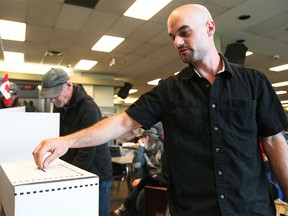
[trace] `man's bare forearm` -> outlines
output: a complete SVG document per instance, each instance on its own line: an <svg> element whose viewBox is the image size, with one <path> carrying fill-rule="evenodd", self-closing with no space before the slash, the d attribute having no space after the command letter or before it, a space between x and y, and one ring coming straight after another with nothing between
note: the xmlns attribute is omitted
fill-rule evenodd
<svg viewBox="0 0 288 216"><path fill-rule="evenodd" d="M70 148L91 147L90 146L100 145L116 138L130 130L140 127L141 125L128 116L125 112L112 117L107 118L99 122L88 128L79 131L69 135L65 137L69 139Z"/></svg>

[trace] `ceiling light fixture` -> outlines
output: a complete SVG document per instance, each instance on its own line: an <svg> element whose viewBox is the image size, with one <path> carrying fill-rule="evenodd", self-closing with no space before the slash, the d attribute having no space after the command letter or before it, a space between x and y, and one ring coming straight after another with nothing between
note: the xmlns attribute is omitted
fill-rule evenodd
<svg viewBox="0 0 288 216"><path fill-rule="evenodd" d="M163 8L173 0L136 0L128 9L123 15L125 16L143 20L147 21L148 20L156 14Z"/></svg>
<svg viewBox="0 0 288 216"><path fill-rule="evenodd" d="M158 84L161 79L162 78L160 78L147 82L148 85L156 85L154 86L158 85Z"/></svg>
<svg viewBox="0 0 288 216"><path fill-rule="evenodd" d="M136 89L130 89L129 92L129 94L132 94L138 92L138 90Z"/></svg>
<svg viewBox="0 0 288 216"><path fill-rule="evenodd" d="M124 103L127 104L131 104L135 102L138 98L126 98L125 100L124 98Z"/></svg>
<svg viewBox="0 0 288 216"><path fill-rule="evenodd" d="M247 52L245 53L246 57L254 54L252 53L254 52L249 51L245 51Z"/></svg>
<svg viewBox="0 0 288 216"><path fill-rule="evenodd" d="M89 60L81 59L74 67L74 69L85 70L89 70L93 67L98 63L97 61Z"/></svg>
<svg viewBox="0 0 288 216"><path fill-rule="evenodd" d="M24 63L24 53L17 52L13 52L5 51L3 52L4 56L4 61L8 63Z"/></svg>
<svg viewBox="0 0 288 216"><path fill-rule="evenodd" d="M285 82L280 82L272 84L273 87L278 87L287 86L288 85L288 81L283 81Z"/></svg>
<svg viewBox="0 0 288 216"><path fill-rule="evenodd" d="M277 96L278 95L285 94L288 92L286 91L282 91L284 90L280 91L276 91Z"/></svg>
<svg viewBox="0 0 288 216"><path fill-rule="evenodd" d="M61 68L67 72L70 76L73 75L73 70L69 68L58 65L41 64L27 63L17 64L13 63L9 63L2 61L0 61L0 71L6 71L10 73L15 72L19 73L36 74L44 74L48 71L53 67Z"/></svg>
<svg viewBox="0 0 288 216"><path fill-rule="evenodd" d="M285 65L281 65L274 67L269 68L269 70L273 71L278 72L286 70L288 70L288 64L283 64Z"/></svg>
<svg viewBox="0 0 288 216"><path fill-rule="evenodd" d="M91 49L95 51L110 52L115 49L115 48L125 40L125 38L112 36L107 35L103 35L94 45Z"/></svg>
<svg viewBox="0 0 288 216"><path fill-rule="evenodd" d="M26 24L21 22L17 22L5 20L0 19L0 34L2 39L7 40L21 41L25 41L26 29Z"/></svg>

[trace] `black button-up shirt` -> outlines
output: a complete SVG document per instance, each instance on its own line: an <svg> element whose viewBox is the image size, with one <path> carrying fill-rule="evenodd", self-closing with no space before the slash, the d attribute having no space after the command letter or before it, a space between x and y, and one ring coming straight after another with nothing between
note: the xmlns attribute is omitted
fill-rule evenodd
<svg viewBox="0 0 288 216"><path fill-rule="evenodd" d="M275 209L273 201L269 193L269 185L264 168L259 145L259 136L270 136L278 133L288 127L286 117L280 102L271 85L263 73L253 69L249 69L229 63L224 57L225 70L216 75L213 85L197 74L191 65L184 69L177 75L162 81L150 91L142 96L126 110L127 114L146 128L149 128L159 121L163 123L165 139L164 144L164 149L167 160L169 179L169 207L172 215L275 215Z"/></svg>

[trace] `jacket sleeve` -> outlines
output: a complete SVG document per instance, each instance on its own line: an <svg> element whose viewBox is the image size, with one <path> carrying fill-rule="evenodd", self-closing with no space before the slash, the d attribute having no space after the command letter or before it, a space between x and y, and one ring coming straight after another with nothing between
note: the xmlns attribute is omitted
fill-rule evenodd
<svg viewBox="0 0 288 216"><path fill-rule="evenodd" d="M86 102L81 105L81 106L79 114L80 118L78 124L79 122L79 129L80 129L86 128L92 125L101 120L101 113L97 105L95 104L90 104L90 102ZM75 149L75 154L73 158L72 164L76 166L86 170L90 170L94 160L95 154L97 148L95 147L89 147L87 148L83 148Z"/></svg>

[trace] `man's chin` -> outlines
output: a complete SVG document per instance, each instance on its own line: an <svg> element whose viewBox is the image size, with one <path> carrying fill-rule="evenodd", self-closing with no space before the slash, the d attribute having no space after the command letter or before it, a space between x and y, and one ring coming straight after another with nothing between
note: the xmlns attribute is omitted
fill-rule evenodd
<svg viewBox="0 0 288 216"><path fill-rule="evenodd" d="M190 57L186 55L181 55L180 53L180 56L183 62L185 63L189 63L190 61Z"/></svg>
<svg viewBox="0 0 288 216"><path fill-rule="evenodd" d="M62 105L55 105L54 103L54 106L58 109L62 108L64 106Z"/></svg>
<svg viewBox="0 0 288 216"><path fill-rule="evenodd" d="M190 59L189 59L185 57L185 58L181 56L181 58L184 64L185 63L190 63Z"/></svg>

